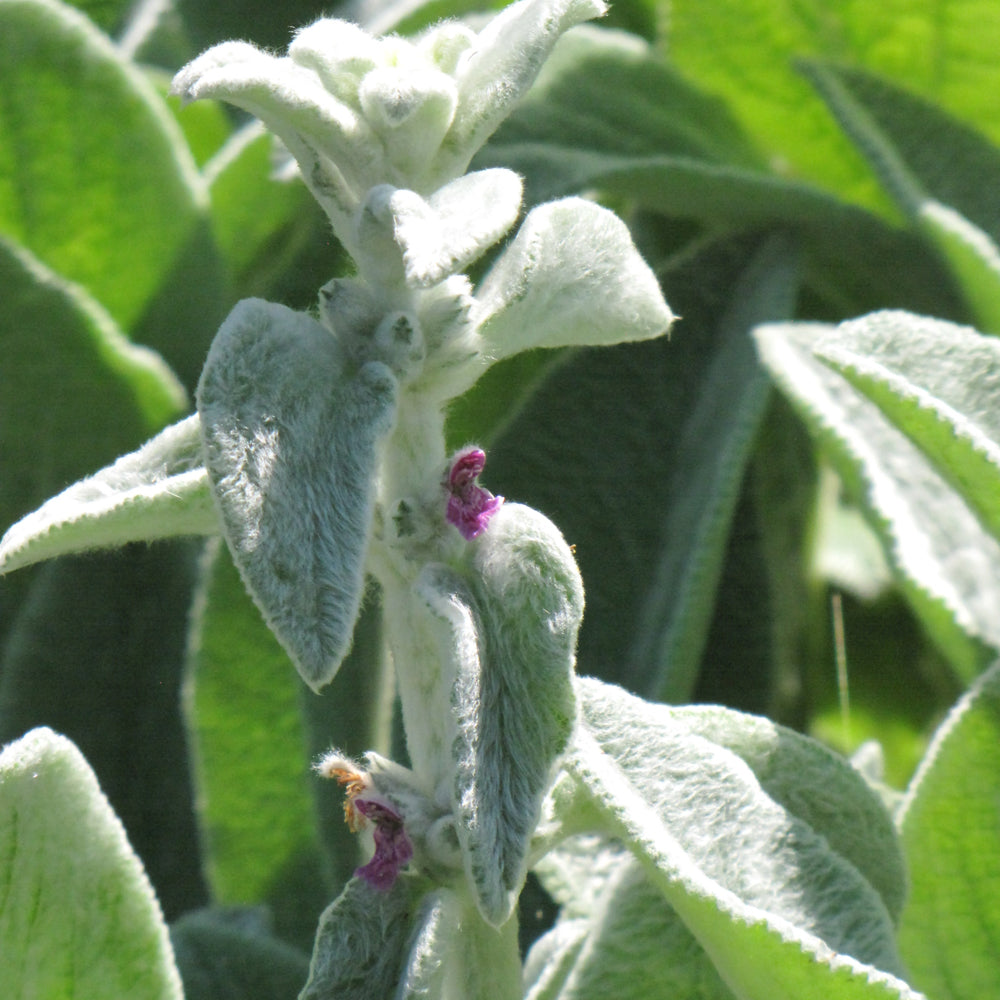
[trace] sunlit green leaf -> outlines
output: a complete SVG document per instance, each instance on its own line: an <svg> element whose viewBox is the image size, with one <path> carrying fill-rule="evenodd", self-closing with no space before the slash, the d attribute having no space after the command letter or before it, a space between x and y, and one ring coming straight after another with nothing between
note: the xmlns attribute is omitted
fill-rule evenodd
<svg viewBox="0 0 1000 1000"><path fill-rule="evenodd" d="M88 290L124 328L129 330L170 270L207 204L204 188L174 120L147 80L79 13L52 0L6 0L0 4L0 82L5 98L0 109L0 232L22 244L47 265Z"/></svg>
<svg viewBox="0 0 1000 1000"><path fill-rule="evenodd" d="M911 891L900 929L900 948L917 984L937 1000L956 1000L989 995L995 988L1000 951L1000 820L996 806L1000 789L1000 667L994 665L956 705L938 731L924 761L908 791L898 819L910 866Z"/></svg>
<svg viewBox="0 0 1000 1000"><path fill-rule="evenodd" d="M991 332L1000 332L1000 254L995 243L1000 236L1000 214L993 193L1000 181L1000 150L972 129L944 113L938 106L920 99L875 76L818 61L806 61L802 68L898 205L949 264L980 326Z"/></svg>
<svg viewBox="0 0 1000 1000"><path fill-rule="evenodd" d="M193 672L192 703L198 778L203 797L208 870L217 898L224 903L253 903L271 893L298 854L315 850L315 828L308 760L302 740L299 683L288 658L250 600L225 548L219 545L208 564Z"/></svg>
<svg viewBox="0 0 1000 1000"><path fill-rule="evenodd" d="M866 167L793 66L794 58L813 55L878 72L932 99L995 138L1000 137L1000 112L992 92L1000 18L991 0L958 0L949 4L946 15L918 0L902 0L894 4L842 3L832 5L821 0L779 5L767 0L676 0L670 7L669 50L674 63L708 91L722 97L779 170L816 180L850 198L880 204Z"/></svg>
<svg viewBox="0 0 1000 1000"><path fill-rule="evenodd" d="M296 178L284 180L276 178L277 158L274 139L255 123L236 132L205 167L210 183L211 211L214 233L233 280L244 281L252 268L274 269L276 263L289 264L286 232L303 212L309 213L314 206L305 186ZM203 106L214 106L213 102L195 102L184 110L184 115Z"/></svg>
<svg viewBox="0 0 1000 1000"><path fill-rule="evenodd" d="M0 990L7 997L53 997L84 996L98 1000L182 1000L181 985L160 909L142 867L85 759L71 742L47 729L35 729L0 753L0 856L3 860L0 878Z"/></svg>

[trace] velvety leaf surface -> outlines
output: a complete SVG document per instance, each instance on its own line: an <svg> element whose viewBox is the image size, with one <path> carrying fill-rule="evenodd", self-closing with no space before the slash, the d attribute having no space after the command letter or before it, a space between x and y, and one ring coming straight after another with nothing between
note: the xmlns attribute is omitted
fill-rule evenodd
<svg viewBox="0 0 1000 1000"><path fill-rule="evenodd" d="M836 463L839 472L865 507L879 534L903 592L923 624L963 679L970 680L993 658L992 650L1000 647L1000 625L996 614L1000 593L1000 545L988 534L975 514L904 434L891 425L878 408L812 353L817 341L832 329L822 325L790 324L761 327L755 332L762 360L780 387L800 413L815 438Z"/></svg>
<svg viewBox="0 0 1000 1000"><path fill-rule="evenodd" d="M1000 841L1000 820L996 807L1000 785L1000 667L993 665L954 707L939 729L901 807L898 820L911 871L911 891L900 929L900 949L913 975L913 981L934 997L947 1000L989 995L995 988L1000 952L1000 867L997 846Z"/></svg>
<svg viewBox="0 0 1000 1000"><path fill-rule="evenodd" d="M150 85L81 14L52 0L8 0L0 5L0 88L5 96L0 106L0 233L22 244L48 266L87 288L125 330L131 327L174 264L206 204L204 190L176 124Z"/></svg>
<svg viewBox="0 0 1000 1000"><path fill-rule="evenodd" d="M813 822L825 806L802 808L801 784L797 801L790 811L768 794L740 758L702 734L671 724L684 711L648 704L615 689L584 681L585 721L569 758L569 770L591 794L590 804L637 856L647 875L705 949L722 978L739 997L915 997L919 995L885 969L898 969L891 918L874 888ZM874 793L847 764L822 750L827 775L839 782L846 799L873 809ZM811 754L800 736L782 763L792 772ZM893 843L886 855L898 864L898 851ZM816 799L823 799L827 788L814 785ZM731 729L739 730L739 716L731 713Z"/></svg>
<svg viewBox="0 0 1000 1000"><path fill-rule="evenodd" d="M179 535L204 535L218 533L220 527L202 458L199 422L196 416L170 426L137 451L123 457L114 464L68 488L10 528L0 539L0 573L54 557L95 548L116 547L135 541L148 541Z"/></svg>
<svg viewBox="0 0 1000 1000"><path fill-rule="evenodd" d="M397 880L391 889L381 892L372 888L364 879L356 878L347 884L343 892L325 911L320 922L306 986L300 995L300 1000L381 1000L393 994L406 963L409 941L418 928L413 925L420 919L426 920L429 914L417 910L416 888L405 878Z"/></svg>
<svg viewBox="0 0 1000 1000"><path fill-rule="evenodd" d="M476 44L457 75L458 105L437 159L439 169L451 176L465 171L472 156L488 139L532 85L555 44L573 26L602 15L608 9L603 0L550 0L543 4L513 4L506 7L479 32Z"/></svg>
<svg viewBox="0 0 1000 1000"><path fill-rule="evenodd" d="M81 996L101 1000L181 1000L182 990L160 909L141 864L130 847L123 828L101 791L95 776L73 743L47 729L35 729L0 753L0 857L4 858L0 889L0 989L8 997L48 997Z"/></svg>
<svg viewBox="0 0 1000 1000"><path fill-rule="evenodd" d="M660 889L651 882L638 862L621 847L602 846L591 838L575 838L544 859L540 867L545 886L563 903L562 917L553 929L535 944L526 961L528 975L537 967L540 976L527 996L533 1000L557 996L594 1000L612 995L623 1000L647 1000L652 996L675 996L703 1000L732 1000L733 996L690 931L664 899ZM555 968L545 966L562 951L566 957L553 963ZM568 967L559 983L557 976L564 961ZM599 870L606 858L607 870Z"/></svg>
<svg viewBox="0 0 1000 1000"><path fill-rule="evenodd" d="M4 483L0 503L0 522L3 528L76 479L90 473L135 447L167 422L178 417L187 405L183 389L157 354L127 342L111 318L88 294L55 274L23 249L0 239L0 348L4 360L0 370L0 474Z"/></svg>
<svg viewBox="0 0 1000 1000"><path fill-rule="evenodd" d="M335 337L309 315L252 298L237 305L216 337L199 385L198 402L206 448L206 462L229 546L250 592L307 683L317 690L332 679L348 649L363 590L364 561L374 504L376 449L394 421L396 382L386 366L373 361L353 370Z"/></svg>
<svg viewBox="0 0 1000 1000"><path fill-rule="evenodd" d="M454 893L444 888L426 895L421 901L415 924L416 928L412 936L406 962L396 995L401 1000L408 1000L441 995L444 987L447 956L454 946L461 918L459 903Z"/></svg>
<svg viewBox="0 0 1000 1000"><path fill-rule="evenodd" d="M907 893L904 863L892 821L880 798L867 786L853 766L818 742L769 720L712 705L674 707L643 702L621 690L586 677L579 682L585 725L606 750L632 773L632 780L647 791L664 788L676 775L662 754L642 754L629 746L646 741L649 751L669 732L694 744L703 739L739 758L771 801L822 835L829 848L848 862L878 893L891 919L898 919ZM709 840L698 849L712 850ZM701 779L711 786L707 772Z"/></svg>
<svg viewBox="0 0 1000 1000"><path fill-rule="evenodd" d="M520 963L518 952L516 920L511 920L499 931L485 923L470 901L445 888L432 891L423 897L415 915L406 959L394 997L398 1000L420 1000L441 996L459 996L467 1000L521 1000Z"/></svg>
<svg viewBox="0 0 1000 1000"><path fill-rule="evenodd" d="M669 329L674 317L663 299L655 276L635 249L627 227L616 215L588 200L569 198L535 207L477 288L473 316L490 358L499 359L532 347L560 347L578 344L607 345L658 337Z"/></svg>
<svg viewBox="0 0 1000 1000"><path fill-rule="evenodd" d="M995 537L1000 537L1000 511L996 502L1000 491L1000 342L973 329L906 313L884 312L839 325L816 345L816 353L880 408L893 425L906 434L975 511Z"/></svg>
<svg viewBox="0 0 1000 1000"><path fill-rule="evenodd" d="M487 921L498 928L510 916L526 875L528 847L557 758L568 743L576 709L572 686L573 652L583 606L582 585L572 555L556 528L540 514L519 504L503 505L472 552L470 581L440 566L427 567L418 581L419 593L443 627L442 656L452 674L451 710L454 718L453 756L453 799L458 837L480 910Z"/></svg>
<svg viewBox="0 0 1000 1000"><path fill-rule="evenodd" d="M462 272L510 230L520 213L522 190L522 179L511 171L495 169L470 173L440 188L426 201L412 192L397 190L391 195L389 206L393 220L394 238L402 253L407 282L412 286L430 287L452 274Z"/></svg>

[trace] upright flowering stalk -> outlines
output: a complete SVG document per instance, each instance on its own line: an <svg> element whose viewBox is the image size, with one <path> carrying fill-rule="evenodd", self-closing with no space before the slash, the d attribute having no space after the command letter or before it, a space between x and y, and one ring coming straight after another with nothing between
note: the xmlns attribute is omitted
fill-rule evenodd
<svg viewBox="0 0 1000 1000"><path fill-rule="evenodd" d="M527 90L562 31L604 12L603 0L520 0L478 31L447 21L412 39L371 37L351 23L326 18L300 30L282 58L240 41L215 46L179 72L173 90L186 99L221 98L257 115L281 139L356 265L356 276L333 279L320 290L314 315L252 298L236 305L212 343L197 392L197 414L66 495L100 519L130 490L167 511L188 502L192 521L205 518L196 496L204 481L244 582L306 682L316 690L332 681L350 645L367 574L381 583L388 641L402 707L410 766L406 769L371 753L359 764L332 753L318 768L345 785L349 824L373 833L374 855L323 919L306 997L349 996L360 963L376 978L361 995L408 995L508 993L517 958L513 911L527 871L529 844L576 716L572 671L584 593L573 555L555 526L532 509L494 496L478 482L487 458L476 446L445 454L445 407L495 362L529 348L608 344L660 336L673 320L656 281L619 218L591 201L573 197L532 208L477 286L463 272L512 229L521 215L522 178L504 168L465 173L473 156ZM26 521L9 545L19 551L45 532ZM395 947L401 959L374 957L370 949ZM396 945L382 940L398 924Z"/></svg>

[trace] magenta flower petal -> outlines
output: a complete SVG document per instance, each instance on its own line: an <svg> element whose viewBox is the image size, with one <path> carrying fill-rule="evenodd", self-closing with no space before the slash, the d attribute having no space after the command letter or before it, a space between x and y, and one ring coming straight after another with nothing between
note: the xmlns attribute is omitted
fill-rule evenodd
<svg viewBox="0 0 1000 1000"><path fill-rule="evenodd" d="M369 862L356 870L355 874L364 879L376 890L383 891L390 889L404 866L410 861L413 855L413 847L405 831L402 817L385 803L359 798L353 803L358 812L375 824L373 835L376 851Z"/></svg>
<svg viewBox="0 0 1000 1000"><path fill-rule="evenodd" d="M492 517L504 502L504 497L496 497L475 482L485 465L485 454L480 448L469 448L457 454L453 462L447 481L448 496L446 512L446 520L456 527L466 540L472 540L484 531Z"/></svg>

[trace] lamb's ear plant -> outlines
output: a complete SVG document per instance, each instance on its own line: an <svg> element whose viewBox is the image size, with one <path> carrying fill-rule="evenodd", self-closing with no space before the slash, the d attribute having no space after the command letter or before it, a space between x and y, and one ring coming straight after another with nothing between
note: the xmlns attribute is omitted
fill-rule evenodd
<svg viewBox="0 0 1000 1000"><path fill-rule="evenodd" d="M226 202L231 177L274 152L252 124L213 162L209 191L146 79L78 15L50 0L0 0L0 32L27 62L49 44L137 113L142 141L163 161L160 255L181 260L174 270L140 249L147 287L105 288L88 255L40 225L0 239L7 322L51 317L78 367L114 374L106 421L120 456L20 517L0 540L0 573L41 566L5 640L0 723L30 716L55 646L86 647L73 622L75 602L100 602L129 567L146 604L103 607L115 650L170 700L170 744L141 709L125 721L150 752L106 771L127 784L169 789L184 810L138 809L124 818L134 847L79 748L47 728L34 728L0 753L0 996L121 998L240 997L587 1000L652 998L917 1000L909 970L939 998L986 995L985 944L955 904L948 927L936 927L936 900L968 880L967 855L994 885L996 735L1000 429L995 414L996 340L970 327L897 309L838 324L790 322L799 288L832 301L878 298L890 283L850 259L859 244L900 250L915 289L924 270L953 281L942 301L963 303L984 332L1000 329L1000 258L983 204L959 204L884 109L914 114L907 97L884 83L819 62L803 69L909 216L915 237L807 185L767 176L726 111L654 62L636 39L574 27L606 13L602 0L519 0L489 20L440 22L410 37L376 37L349 21L327 16L297 31L283 56L242 41L217 44L176 73L170 91L187 103L218 98L259 119L278 140L283 169L312 194L345 260L318 279L307 308L242 296L214 332L185 416L190 348L163 359L124 340L118 328L163 329L154 287L224 286L206 245L225 245L231 286L252 285L283 226L259 239L252 210ZM773 379L849 485L860 486L901 592L968 689L939 733L902 803L863 765L763 716L689 702L726 619L727 561L739 558L730 530L771 487L786 456L771 435L790 420L769 391ZM326 886L310 957L276 933L262 910L210 906L198 843L231 835L204 789L190 793L179 720L213 682L198 658L233 659L215 631L229 585L224 551L259 611L254 642L265 660L289 659L300 678ZM705 227L660 269L684 303L675 344L666 341L676 316L625 221L580 190L590 187ZM678 127L621 138L630 123L602 113L602 98L639 104L649 80L676 102ZM515 410L496 449L453 430L495 392ZM251 707L253 753L285 755L281 713L262 701ZM527 457L547 517L491 476ZM584 448L610 409L632 430L619 455ZM100 706L115 682L88 661L80 689L56 694ZM1000 179L1000 157L925 108L914 116L982 155ZM502 371L521 363L524 381L548 373L532 400L503 396ZM560 100L609 73L616 85L560 114ZM243 662L227 662L219 703L241 699ZM526 898L554 908L547 927L525 934ZM746 211L769 232L714 237ZM136 831L167 826L167 853L147 852ZM38 459L35 477L45 486L80 474ZM762 530L769 571L785 562L773 523ZM588 588L604 630L580 642ZM581 576L575 533L607 563ZM290 188L261 204L288 223L292 214ZM968 823L954 825L948 810L957 790L969 800ZM656 221L637 218L648 254L656 253ZM117 444L121 425L148 441L131 451ZM534 349L570 349L548 369ZM826 282L815 275L838 254L844 265ZM691 292L690 273L723 289ZM237 879L257 877L237 855Z"/></svg>

